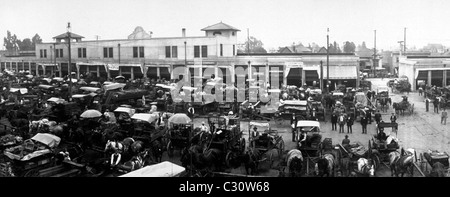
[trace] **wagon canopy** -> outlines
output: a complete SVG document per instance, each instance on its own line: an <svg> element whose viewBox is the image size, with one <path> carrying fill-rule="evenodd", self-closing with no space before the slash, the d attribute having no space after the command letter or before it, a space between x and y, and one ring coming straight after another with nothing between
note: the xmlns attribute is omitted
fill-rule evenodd
<svg viewBox="0 0 450 197"><path fill-rule="evenodd" d="M60 98L54 97L49 98L47 101L49 102L53 102L59 104L60 103L64 103L65 100Z"/></svg>
<svg viewBox="0 0 450 197"><path fill-rule="evenodd" d="M165 161L160 163L143 167L143 168L136 170L120 176L121 177L174 177L178 176L182 173L185 172L185 168L176 164L172 163L168 161Z"/></svg>
<svg viewBox="0 0 450 197"><path fill-rule="evenodd" d="M28 89L26 88L10 88L10 92L15 93L13 92L18 92L22 94L27 94L28 93Z"/></svg>
<svg viewBox="0 0 450 197"><path fill-rule="evenodd" d="M318 128L320 131L320 123L317 121L301 120L297 122L297 127L305 127Z"/></svg>
<svg viewBox="0 0 450 197"><path fill-rule="evenodd" d="M39 88L44 89L49 89L54 88L54 86L48 85L44 85L42 84L38 86Z"/></svg>
<svg viewBox="0 0 450 197"><path fill-rule="evenodd" d="M266 130L270 130L270 123L268 122L259 122L251 121L250 120L249 125L250 128L257 127L258 130L262 130L264 131Z"/></svg>
<svg viewBox="0 0 450 197"><path fill-rule="evenodd" d="M156 114L142 113L138 113L134 114L131 118L132 119L138 120L145 121L149 123L151 123L155 121L158 117Z"/></svg>
<svg viewBox="0 0 450 197"><path fill-rule="evenodd" d="M46 145L51 148L58 146L61 140L61 138L57 136L47 133L39 133L30 139L37 141Z"/></svg>
<svg viewBox="0 0 450 197"><path fill-rule="evenodd" d="M135 113L135 109L133 109L126 107L119 107L113 111L116 112L122 112L127 113L131 116Z"/></svg>
<svg viewBox="0 0 450 197"><path fill-rule="evenodd" d="M92 92L95 92L100 91L100 88L91 87L83 86L85 87L80 87L80 91L81 90Z"/></svg>
<svg viewBox="0 0 450 197"><path fill-rule="evenodd" d="M104 85L104 87L105 91L118 89L123 88L127 85L126 84L120 83L111 83L113 84Z"/></svg>

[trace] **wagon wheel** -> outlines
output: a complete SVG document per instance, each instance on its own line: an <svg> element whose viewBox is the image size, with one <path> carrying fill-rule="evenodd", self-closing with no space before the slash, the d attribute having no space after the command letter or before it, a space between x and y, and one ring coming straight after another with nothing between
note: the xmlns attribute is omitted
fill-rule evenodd
<svg viewBox="0 0 450 197"><path fill-rule="evenodd" d="M427 170L427 164L425 159L422 152L421 154L420 152L420 154L419 158L421 171L424 172Z"/></svg>
<svg viewBox="0 0 450 197"><path fill-rule="evenodd" d="M174 149L173 144L171 140L169 140L167 144L167 149L168 155L169 157L173 157L174 153Z"/></svg>
<svg viewBox="0 0 450 197"><path fill-rule="evenodd" d="M280 155L278 155L281 160L282 156L282 155L284 151L285 145L285 144L283 139L280 139L282 140L278 143L277 148L278 146L278 154Z"/></svg>
<svg viewBox="0 0 450 197"><path fill-rule="evenodd" d="M203 115L206 115L208 113L208 109L207 105L205 105L202 107L202 111Z"/></svg>
<svg viewBox="0 0 450 197"><path fill-rule="evenodd" d="M236 157L236 156L232 151L228 151L225 158L225 163L228 168L231 168L232 166L232 165L231 161L235 159Z"/></svg>
<svg viewBox="0 0 450 197"><path fill-rule="evenodd" d="M239 149L240 153L244 153L246 144L245 139L246 138L241 138L239 144Z"/></svg>
<svg viewBox="0 0 450 197"><path fill-rule="evenodd" d="M377 170L380 166L381 162L379 157L378 154L373 154L372 158L371 156L374 165L374 169Z"/></svg>
<svg viewBox="0 0 450 197"><path fill-rule="evenodd" d="M39 170L37 169L32 169L28 171L24 174L24 177L39 177L40 175Z"/></svg>

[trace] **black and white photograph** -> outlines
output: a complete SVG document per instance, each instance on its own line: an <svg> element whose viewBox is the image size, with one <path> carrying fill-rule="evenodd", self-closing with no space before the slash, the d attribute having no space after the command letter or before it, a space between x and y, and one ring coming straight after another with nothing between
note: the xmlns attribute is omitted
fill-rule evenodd
<svg viewBox="0 0 450 197"><path fill-rule="evenodd" d="M269 191L276 181L284 178L339 177L449 177L450 126L446 124L450 105L450 1L443 0L137 0L0 0L0 36L3 40L0 51L0 177L161 177L182 177L196 182L173 183L170 187L178 192L191 191L213 194L217 191ZM236 178L245 182L227 182L213 185L196 177L215 178L219 177Z"/></svg>

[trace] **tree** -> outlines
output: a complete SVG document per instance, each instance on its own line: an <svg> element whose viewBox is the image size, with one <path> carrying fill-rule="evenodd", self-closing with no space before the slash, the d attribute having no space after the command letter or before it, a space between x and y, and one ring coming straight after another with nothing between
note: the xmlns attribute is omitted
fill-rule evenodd
<svg viewBox="0 0 450 197"><path fill-rule="evenodd" d="M259 40L254 37L251 36L248 41L247 41L243 44L239 46L238 51L238 53L267 53L267 51L263 48L263 44L262 41ZM248 49L249 47L250 51L248 51Z"/></svg>
<svg viewBox="0 0 450 197"><path fill-rule="evenodd" d="M20 50L23 51L29 51L34 50L34 47L31 40L32 39L26 38L22 41L18 40L18 45Z"/></svg>
<svg viewBox="0 0 450 197"><path fill-rule="evenodd" d="M33 35L32 42L32 50L36 50L35 49L36 44L38 44L42 43L42 40L40 36L36 33L34 37Z"/></svg>
<svg viewBox="0 0 450 197"><path fill-rule="evenodd" d="M352 42L346 41L344 44L344 45L343 49L344 53L353 53L355 52L355 48L356 48L354 43Z"/></svg>
<svg viewBox="0 0 450 197"><path fill-rule="evenodd" d="M11 36L11 32L9 31L7 31L7 37L4 38L4 45L7 51L10 52L16 51L19 50L18 42L17 40L17 36L15 34Z"/></svg>

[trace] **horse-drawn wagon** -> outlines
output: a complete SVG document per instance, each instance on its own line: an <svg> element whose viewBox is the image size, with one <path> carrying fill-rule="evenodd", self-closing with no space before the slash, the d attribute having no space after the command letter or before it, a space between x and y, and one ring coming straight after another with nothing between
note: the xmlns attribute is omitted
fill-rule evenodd
<svg viewBox="0 0 450 197"><path fill-rule="evenodd" d="M246 144L245 140L242 136L243 132L240 128L240 119L236 116L230 115L228 116L218 116L208 117L208 121L211 129L212 135L209 141L210 142L206 142L206 152L209 149L214 149L218 150L221 154L221 160L224 161L227 167L232 167L236 166L236 158L244 153ZM203 136L199 138L202 140Z"/></svg>
<svg viewBox="0 0 450 197"><path fill-rule="evenodd" d="M31 138L24 141L20 145L7 148L1 158L2 162L0 164L0 175L10 177L21 177L23 176L28 177L47 176L49 170L43 170L53 166L54 166L57 153L58 153L57 148L61 140L60 138L54 135L45 133L39 133ZM74 176L82 171L75 169L58 176Z"/></svg>
<svg viewBox="0 0 450 197"><path fill-rule="evenodd" d="M168 119L168 128L165 138L166 136L167 144L167 149L169 157L173 157L175 148L179 148L180 150L189 146L192 138L194 136L193 132L194 130L192 121L186 114L178 113L179 114L175 114Z"/></svg>
<svg viewBox="0 0 450 197"><path fill-rule="evenodd" d="M275 161L276 157L281 158L284 150L285 150L285 144L283 139L281 135L277 131L272 129L269 122L265 121L249 121L249 148L253 155L255 155L258 161L257 163L265 162L269 164L270 169ZM253 128L253 131L250 129Z"/></svg>

